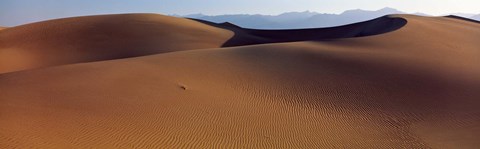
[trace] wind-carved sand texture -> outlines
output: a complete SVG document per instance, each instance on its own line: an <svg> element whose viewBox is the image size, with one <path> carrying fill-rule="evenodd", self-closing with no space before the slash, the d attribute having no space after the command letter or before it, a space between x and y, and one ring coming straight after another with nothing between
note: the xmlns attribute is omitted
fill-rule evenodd
<svg viewBox="0 0 480 149"><path fill-rule="evenodd" d="M0 58L4 74L0 74L0 148L193 148L418 148L475 148L479 146L480 118L480 24L455 18L439 17L422 17L410 15L391 15L374 20L337 28L281 31L262 31L238 28L230 24L205 24L195 21L162 16L141 14L86 17L50 21L9 28L0 33ZM125 17L132 20L142 20L146 17L162 25L153 25L149 28L137 27L130 20L120 24ZM79 26L102 21L107 23L95 30L79 31ZM117 37L116 30L132 29L131 36ZM112 37L104 40L90 39L109 31ZM158 37L152 37L155 32L161 32ZM181 24L170 25L173 20ZM7 61L3 61L7 57L14 57ZM34 64L24 65L28 61Z"/></svg>

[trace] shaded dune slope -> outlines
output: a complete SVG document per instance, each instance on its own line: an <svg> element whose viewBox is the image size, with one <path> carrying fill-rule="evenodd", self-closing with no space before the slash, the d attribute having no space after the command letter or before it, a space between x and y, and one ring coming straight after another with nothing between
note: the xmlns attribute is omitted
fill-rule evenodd
<svg viewBox="0 0 480 149"><path fill-rule="evenodd" d="M0 75L0 146L11 147L79 148L98 147L129 148L133 147L146 148L174 147L183 148L208 148L212 147L229 148L388 148L393 146L403 148L474 148L480 146L477 136L480 132L480 48L480 24L452 18L433 18L402 15L397 17L405 18L409 23L395 32L369 37L320 41L267 44L239 47L175 52L127 59L62 66Z"/></svg>
<svg viewBox="0 0 480 149"><path fill-rule="evenodd" d="M458 19L466 21L468 21L476 23L480 23L480 21L468 18L458 16L454 15L450 15L445 17L451 18Z"/></svg>
<svg viewBox="0 0 480 149"><path fill-rule="evenodd" d="M384 33L398 29L406 24L406 20L387 16L369 21L339 27L297 30L257 30L240 28L230 23L218 24L203 21L199 22L191 20L152 14L124 14L120 15L112 15L92 16L62 19L35 23L11 28L0 33L0 73L43 67L84 62L88 62L132 57L176 51L222 47L240 46L256 44L330 39L369 36Z"/></svg>
<svg viewBox="0 0 480 149"><path fill-rule="evenodd" d="M97 61L131 57L183 50L221 47L234 34L230 31L213 27L187 19L177 18L154 14L123 14L119 15L106 15L81 17L61 19L30 24L10 28L3 30L0 34L0 72L8 72L33 68L75 63Z"/></svg>
<svg viewBox="0 0 480 149"><path fill-rule="evenodd" d="M228 22L219 24L200 20L192 19L194 20L214 26L230 30L235 32L235 36L224 44L225 47L271 43L291 42L302 41L324 40L329 39L348 38L369 36L381 34L393 31L399 29L407 24L407 20L399 17L384 16L376 19L342 26L326 28L299 29L289 30L262 30L242 28Z"/></svg>

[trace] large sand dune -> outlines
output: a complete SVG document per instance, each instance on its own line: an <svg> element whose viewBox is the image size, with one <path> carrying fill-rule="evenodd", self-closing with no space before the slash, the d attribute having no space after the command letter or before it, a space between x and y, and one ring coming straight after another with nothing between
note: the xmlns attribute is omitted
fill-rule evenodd
<svg viewBox="0 0 480 149"><path fill-rule="evenodd" d="M34 68L76 63L106 60L141 56L153 54L186 50L225 47L284 42L320 40L326 39L358 37L374 35L389 32L400 28L407 23L403 18L384 17L369 21L339 27L315 29L289 30L258 30L241 28L229 23L218 24L201 21L196 21L152 14L122 14L116 15L89 16L48 21L25 25L9 29L0 35L0 73L10 72Z"/></svg>
<svg viewBox="0 0 480 149"><path fill-rule="evenodd" d="M61 66L1 74L0 79L0 147L82 148L94 147L99 148L213 148L388 148L477 148L480 144L477 137L480 129L480 24L454 18L421 17L408 15L399 15L388 18L400 18L408 22L392 32L366 37L283 43L276 43L246 46L173 52L141 57Z"/></svg>
<svg viewBox="0 0 480 149"><path fill-rule="evenodd" d="M235 36L229 40L224 45L225 47L238 46L257 44L289 42L302 41L313 41L343 38L348 38L370 36L390 32L398 29L404 26L407 22L404 18L385 16L368 21L336 27L326 28L299 29L289 30L268 30L248 29L239 27L233 24L228 23L217 24L199 20L197 21L221 28L227 29L235 32Z"/></svg>
<svg viewBox="0 0 480 149"><path fill-rule="evenodd" d="M187 19L170 17L161 15L151 14L122 14L120 15L106 15L81 17L61 19L30 24L15 27L5 30L0 33L0 72L8 72L48 66L122 58L140 56L152 54L184 50L192 49L211 48L221 47L234 34L230 31L210 26Z"/></svg>

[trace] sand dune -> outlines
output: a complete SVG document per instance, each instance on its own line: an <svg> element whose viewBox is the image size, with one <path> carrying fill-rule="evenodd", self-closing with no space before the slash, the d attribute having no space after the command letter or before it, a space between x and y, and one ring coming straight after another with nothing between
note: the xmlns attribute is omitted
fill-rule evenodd
<svg viewBox="0 0 480 149"><path fill-rule="evenodd" d="M238 46L258 44L288 42L321 40L325 40L341 38L348 38L369 36L381 34L393 31L399 29L404 26L407 22L404 18L385 16L368 21L336 27L326 28L299 29L289 30L268 30L248 29L239 27L233 24L228 23L217 24L199 20L197 21L221 28L227 29L235 32L235 36L225 43L224 47Z"/></svg>
<svg viewBox="0 0 480 149"><path fill-rule="evenodd" d="M122 15L112 15L77 17L36 23L13 28L0 34L0 64L9 64L0 66L0 73L57 65L106 60L185 50L238 46L257 44L303 41L369 36L389 32L400 28L407 23L405 19L384 17L369 21L339 27L315 29L287 30L264 30L244 29L228 23L218 24L202 21L196 21L152 14L124 14Z"/></svg>
<svg viewBox="0 0 480 149"><path fill-rule="evenodd" d="M466 18L454 15L448 15L450 16L446 16L446 17L458 19L472 22L476 23L480 23L480 21L478 20L473 19L469 18Z"/></svg>
<svg viewBox="0 0 480 149"><path fill-rule="evenodd" d="M0 75L0 147L86 148L159 148L163 147L194 148L385 148L393 147L406 148L474 148L480 146L477 137L480 132L480 46L480 24L453 18L441 18L400 15L389 18L404 18L408 23L398 30L374 36L356 38L267 44L237 47L182 51L125 59L59 66Z"/></svg>
<svg viewBox="0 0 480 149"><path fill-rule="evenodd" d="M120 15L107 15L70 18L41 22L11 28L0 33L0 73L57 65L132 57L167 52L192 49L211 48L221 47L221 45L233 36L233 32L213 27L187 19L177 18L153 14L122 14Z"/></svg>

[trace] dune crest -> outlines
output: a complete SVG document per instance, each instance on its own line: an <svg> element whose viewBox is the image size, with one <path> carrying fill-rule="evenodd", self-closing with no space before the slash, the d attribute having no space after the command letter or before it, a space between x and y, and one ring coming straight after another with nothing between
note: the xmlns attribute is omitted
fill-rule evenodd
<svg viewBox="0 0 480 149"><path fill-rule="evenodd" d="M401 28L389 33L359 38L279 43L173 52L141 57L62 66L10 73L0 75L0 147L10 148L14 147L25 148L35 147L54 148L160 148L164 147L177 148L361 148L475 148L480 146L477 136L480 132L480 54L480 24L448 17L422 17L410 15L396 15L391 17L404 19L409 22Z"/></svg>
<svg viewBox="0 0 480 149"><path fill-rule="evenodd" d="M291 30L264 30L244 29L230 23L217 24L204 21L200 22L184 19L152 14L124 14L120 15L111 15L91 16L61 19L30 24L12 28L0 34L0 73L44 67L75 63L107 60L186 50L212 48L252 45L257 44L304 41L359 37L375 35L397 30L405 25L407 21L400 17L395 18L387 16L369 21L337 27L327 28Z"/></svg>
<svg viewBox="0 0 480 149"><path fill-rule="evenodd" d="M121 14L119 15L105 15L80 17L60 19L29 24L10 28L0 33L0 73L5 72L9 72L34 68L76 63L106 60L141 56L160 53L193 49L214 48L220 47L234 34L230 31L213 27L187 19L171 17L154 14Z"/></svg>
<svg viewBox="0 0 480 149"><path fill-rule="evenodd" d="M407 20L401 17L385 16L379 18L367 21L341 26L326 28L299 29L287 30L263 30L242 28L228 22L218 24L200 20L195 20L200 22L235 32L235 36L223 45L225 47L240 46L247 45L271 43L293 42L302 41L313 41L346 38L362 37L382 34L394 31L401 28L407 24Z"/></svg>
<svg viewBox="0 0 480 149"><path fill-rule="evenodd" d="M454 15L450 15L445 17L459 19L461 20L468 21L476 23L480 23L480 21L478 20L473 19L469 18L462 17Z"/></svg>

